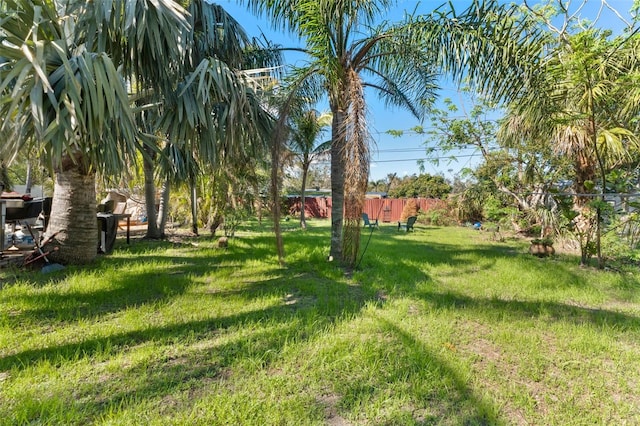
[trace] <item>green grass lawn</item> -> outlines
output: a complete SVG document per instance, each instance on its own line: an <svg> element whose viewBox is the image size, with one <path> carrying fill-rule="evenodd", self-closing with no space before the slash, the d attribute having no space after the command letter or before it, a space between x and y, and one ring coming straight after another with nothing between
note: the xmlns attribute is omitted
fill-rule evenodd
<svg viewBox="0 0 640 426"><path fill-rule="evenodd" d="M526 241L493 242L489 234L465 228L416 228L416 233L398 233L392 224L374 231L359 268L350 276L326 260L329 242L329 222L315 221L303 232L290 221L284 234L288 266L279 268L268 224L243 228L224 250L210 237L175 242L134 242L129 246L118 240L115 252L88 268L70 268L47 275L0 269L0 424L89 424L376 425L427 424L460 425L488 424L521 425L640 424L640 273L579 269L577 257L536 258L527 254ZM370 236L363 232L363 247Z"/></svg>

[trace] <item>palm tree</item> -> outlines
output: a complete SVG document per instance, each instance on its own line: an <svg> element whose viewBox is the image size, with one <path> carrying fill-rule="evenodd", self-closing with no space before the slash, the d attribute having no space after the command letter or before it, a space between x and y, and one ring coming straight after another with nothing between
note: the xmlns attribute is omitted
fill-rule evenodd
<svg viewBox="0 0 640 426"><path fill-rule="evenodd" d="M51 215L47 234L55 237L60 247L56 260L69 263L87 263L95 257L97 231L95 181L96 171L108 175L118 173L127 161L134 162L135 153L143 149L144 139L140 139L125 84L128 79L161 91L169 86L168 67L157 65L177 63L184 48L182 35L189 28L182 7L170 0L116 0L108 2L37 0L5 0L2 25L0 31L0 93L0 132L7 142L2 145L3 152L11 158L24 149L35 148L55 173L55 184Z"/></svg>
<svg viewBox="0 0 640 426"><path fill-rule="evenodd" d="M386 179L381 179L374 181L370 181L368 185L368 190L378 192L378 191L383 192L387 186L387 183Z"/></svg>
<svg viewBox="0 0 640 426"><path fill-rule="evenodd" d="M520 47L521 41L529 36L523 32L529 28L515 23L508 9L498 6L496 2L476 2L460 16L453 11L437 10L429 16L409 16L400 24L385 23L375 26L396 3L391 0L245 0L256 12L269 14L277 26L290 29L306 42L310 62L308 66L293 73L301 78L316 78L322 82L315 86L325 88L333 118L331 152L332 204L331 256L351 266L355 265L360 243L360 218L368 180L370 135L367 128L365 90L369 88L376 91L390 105L406 108L417 117L423 117L429 100L434 98L438 72L447 71L460 78L466 76L497 97L512 94L518 90L519 74L532 56Z"/></svg>
<svg viewBox="0 0 640 426"><path fill-rule="evenodd" d="M189 29L182 35L186 42L186 53L173 78L177 83L170 94L161 99L160 124L153 123L165 132L168 140L165 144L166 154L163 158L161 175L166 177L164 198L168 197L168 189L171 183L188 182L191 189L192 231L198 235L197 185L204 163L215 168L228 169L243 167L252 164L266 152L267 134L273 120L263 107L254 78L246 70L278 65L280 61L279 54L258 45L256 41L250 38L240 24L219 5L200 0L192 0L187 8ZM146 191L149 222L148 236L155 238L162 236L163 228L153 226L155 215L155 189L150 189ZM145 174L152 178L154 173L147 170L154 165L146 161Z"/></svg>
<svg viewBox="0 0 640 426"><path fill-rule="evenodd" d="M322 134L325 127L329 126L332 120L331 114L326 112L321 114L314 110L305 109L296 113L292 114L292 127L291 136L288 145L288 149L291 154L297 158L300 163L302 171L301 193L301 201L300 224L303 229L306 229L305 212L305 195L308 172L313 161L320 156L325 155L329 152L331 141L327 141L318 143L318 137Z"/></svg>

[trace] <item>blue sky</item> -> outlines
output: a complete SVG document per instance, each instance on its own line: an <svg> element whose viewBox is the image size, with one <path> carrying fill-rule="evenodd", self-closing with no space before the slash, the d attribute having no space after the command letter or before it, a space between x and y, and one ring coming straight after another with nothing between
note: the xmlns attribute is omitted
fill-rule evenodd
<svg viewBox="0 0 640 426"><path fill-rule="evenodd" d="M389 130L407 130L422 124L404 110L387 108L377 100L377 96L369 94L367 100L369 108L368 117L370 128L375 144L372 150L370 180L379 180L391 173L396 173L401 176L419 173L418 159L426 158L425 148L426 136L407 134L399 138L385 134ZM218 0L217 3L224 7L245 29L252 36L259 36L261 32L270 40L285 47L303 47L303 43L298 39L284 32L274 30L267 20L255 16L249 12L235 0ZM439 164L435 165L425 162L425 172L432 174L440 173L450 178L466 167L473 167L480 161L479 155L472 151L456 153L457 161L450 161L446 158L440 159ZM416 6L419 13L427 13L447 1L443 0L427 0L420 2L409 0L398 0L398 6L385 17L392 22L401 20L405 9L412 11ZM441 84L440 99L449 98L457 102L464 101L464 97L460 95L454 85L443 80ZM611 13L605 10L598 23L599 27L617 30L623 27L623 23ZM601 4L601 0L587 0L585 6L580 12L582 18L595 19L598 8ZM634 0L608 0L608 4L628 17L628 12L632 6ZM470 0L452 0L455 10L462 10L470 4ZM285 54L287 61L292 62L302 60L300 54ZM582 0L574 0L570 3L575 7L582 5ZM464 108L471 109L468 103ZM538 0L531 0L530 4L534 3Z"/></svg>

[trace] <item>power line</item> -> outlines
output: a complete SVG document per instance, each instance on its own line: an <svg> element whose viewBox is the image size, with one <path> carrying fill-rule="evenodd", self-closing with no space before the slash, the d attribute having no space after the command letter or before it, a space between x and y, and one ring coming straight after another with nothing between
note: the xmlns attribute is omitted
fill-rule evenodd
<svg viewBox="0 0 640 426"><path fill-rule="evenodd" d="M476 154L456 155L449 156L429 157L424 157L408 159L400 159L378 160L369 160L373 163L389 163L398 162L421 161L446 160L454 160L458 158L465 158L478 157L482 156L481 152ZM328 164L331 162L326 160L322 160L317 162L316 164Z"/></svg>
<svg viewBox="0 0 640 426"><path fill-rule="evenodd" d="M426 151L426 148L399 148L395 149L390 149L372 150L379 153L384 152L394 152L398 153L411 152L422 152Z"/></svg>
<svg viewBox="0 0 640 426"><path fill-rule="evenodd" d="M455 155L443 157L429 157L410 159L406 159L384 160L371 160L372 163L383 163L396 162L419 161L425 161L442 160L447 159L454 160L458 158L466 158L482 156L483 155L479 153L477 154L459 155Z"/></svg>
<svg viewBox="0 0 640 426"><path fill-rule="evenodd" d="M390 136L397 138L404 136L433 136L433 130L440 132L440 128L431 124L425 125L417 125L412 128L402 129L389 129L385 131L375 130L370 131L371 134ZM465 115L457 115L455 116L447 116L447 120L467 120L471 122L476 122L479 120L473 120ZM484 118L480 121L484 122L499 123L504 119L500 118L493 119L489 118ZM416 129L421 129L421 131L417 131Z"/></svg>
<svg viewBox="0 0 640 426"><path fill-rule="evenodd" d="M424 152L428 151L432 152L437 151L459 151L471 149L478 149L478 147L472 145L470 146L461 147L452 149L440 147L436 147L410 148L394 148L388 149L372 150L373 152L382 153L399 153L420 152Z"/></svg>

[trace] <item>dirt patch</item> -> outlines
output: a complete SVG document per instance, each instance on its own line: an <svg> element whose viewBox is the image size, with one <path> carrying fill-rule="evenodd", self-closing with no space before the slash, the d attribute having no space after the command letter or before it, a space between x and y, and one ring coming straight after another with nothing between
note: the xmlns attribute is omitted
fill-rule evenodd
<svg viewBox="0 0 640 426"><path fill-rule="evenodd" d="M337 407L340 397L333 393L329 393L320 396L317 400L319 403L325 407L325 414L326 424L332 426L347 426L351 424L348 421L339 415Z"/></svg>
<svg viewBox="0 0 640 426"><path fill-rule="evenodd" d="M501 350L492 342L483 338L478 338L467 344L458 346L460 351L470 353L474 355L476 360L475 363L479 364L480 368L484 368L491 363L497 363L501 358Z"/></svg>
<svg viewBox="0 0 640 426"><path fill-rule="evenodd" d="M302 295L296 292L286 294L283 298L283 303L287 306L294 308L300 309L312 306L317 303L317 298L313 296L306 295Z"/></svg>

